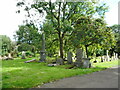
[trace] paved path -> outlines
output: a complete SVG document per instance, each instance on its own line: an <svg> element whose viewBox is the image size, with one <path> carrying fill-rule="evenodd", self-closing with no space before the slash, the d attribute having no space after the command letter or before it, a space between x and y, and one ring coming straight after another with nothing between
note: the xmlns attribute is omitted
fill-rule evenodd
<svg viewBox="0 0 120 90"><path fill-rule="evenodd" d="M50 83L45 84L39 87L42 88L118 88L118 67L112 67L114 68L110 68L99 72L95 72L87 75L77 76L72 77L63 79Z"/></svg>

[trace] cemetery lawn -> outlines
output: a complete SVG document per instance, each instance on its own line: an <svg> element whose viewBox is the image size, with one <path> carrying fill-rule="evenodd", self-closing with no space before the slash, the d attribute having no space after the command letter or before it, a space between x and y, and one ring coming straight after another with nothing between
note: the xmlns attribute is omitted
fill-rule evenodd
<svg viewBox="0 0 120 90"><path fill-rule="evenodd" d="M115 61L99 63L93 64L94 67L87 69L79 69L81 68L73 69L66 69L66 67L70 67L70 65L64 65L53 67L48 67L47 64L43 63L34 62L30 63L25 63L23 62L31 59L24 59L26 60L19 59L15 59L17 60L2 61L2 87L5 88L28 88L37 87L39 85L60 79L67 77L69 77L77 75L82 75L87 74L98 71L111 67L116 66L119 64L118 61L120 62L120 60L115 60Z"/></svg>

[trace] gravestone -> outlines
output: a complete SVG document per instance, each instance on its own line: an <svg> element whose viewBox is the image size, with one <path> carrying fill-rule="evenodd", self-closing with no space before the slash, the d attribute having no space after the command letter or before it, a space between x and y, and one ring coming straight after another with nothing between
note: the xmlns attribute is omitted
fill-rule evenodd
<svg viewBox="0 0 120 90"><path fill-rule="evenodd" d="M36 62L36 59L32 59L32 60L25 61L25 63Z"/></svg>
<svg viewBox="0 0 120 90"><path fill-rule="evenodd" d="M21 59L25 59L25 55L26 57L25 52L26 51L22 51L22 55Z"/></svg>
<svg viewBox="0 0 120 90"><path fill-rule="evenodd" d="M114 51L113 56L114 60L116 60L115 52Z"/></svg>
<svg viewBox="0 0 120 90"><path fill-rule="evenodd" d="M101 62L104 62L104 58L105 57L101 56Z"/></svg>
<svg viewBox="0 0 120 90"><path fill-rule="evenodd" d="M84 58L83 67L84 68L90 68L91 67L90 58Z"/></svg>
<svg viewBox="0 0 120 90"><path fill-rule="evenodd" d="M0 56L0 60L2 60L3 59L1 55Z"/></svg>
<svg viewBox="0 0 120 90"><path fill-rule="evenodd" d="M40 58L39 62L45 62L46 58L46 57L45 44L45 36L46 35L42 34L42 50L40 52Z"/></svg>
<svg viewBox="0 0 120 90"><path fill-rule="evenodd" d="M8 59L13 60L12 55L11 57L11 53L8 54Z"/></svg>
<svg viewBox="0 0 120 90"><path fill-rule="evenodd" d="M69 52L67 54L67 62L68 64L72 64L73 63L72 58L72 54L73 53Z"/></svg>
<svg viewBox="0 0 120 90"><path fill-rule="evenodd" d="M118 54L116 52L115 57L117 61L118 59Z"/></svg>
<svg viewBox="0 0 120 90"><path fill-rule="evenodd" d="M109 54L108 55L108 51L107 49L106 56L107 54L106 59L108 61L110 61Z"/></svg>
<svg viewBox="0 0 120 90"><path fill-rule="evenodd" d="M75 63L77 67L82 67L83 65L82 59L83 57L83 53L82 49L77 49L76 52L76 63Z"/></svg>
<svg viewBox="0 0 120 90"><path fill-rule="evenodd" d="M58 58L56 62L57 64L62 65L64 64L64 62L62 58Z"/></svg>

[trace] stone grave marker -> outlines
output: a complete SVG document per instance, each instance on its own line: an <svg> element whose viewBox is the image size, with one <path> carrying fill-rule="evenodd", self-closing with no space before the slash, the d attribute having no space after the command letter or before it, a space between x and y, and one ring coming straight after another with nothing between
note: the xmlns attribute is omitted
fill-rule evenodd
<svg viewBox="0 0 120 90"><path fill-rule="evenodd" d="M57 64L62 65L64 64L64 62L62 58L58 58L56 62Z"/></svg>
<svg viewBox="0 0 120 90"><path fill-rule="evenodd" d="M77 49L76 52L76 63L75 63L77 67L82 67L83 65L82 59L83 57L83 53L82 49Z"/></svg>
<svg viewBox="0 0 120 90"><path fill-rule="evenodd" d="M108 51L107 49L106 56L106 61L110 61L109 54L108 55Z"/></svg>
<svg viewBox="0 0 120 90"><path fill-rule="evenodd" d="M67 54L67 62L68 64L72 64L73 63L72 58L72 54L73 53L69 52Z"/></svg>
<svg viewBox="0 0 120 90"><path fill-rule="evenodd" d="M118 54L116 52L115 57L117 61L118 59Z"/></svg>
<svg viewBox="0 0 120 90"><path fill-rule="evenodd" d="M2 56L0 54L0 60L2 60Z"/></svg>
<svg viewBox="0 0 120 90"><path fill-rule="evenodd" d="M84 68L90 68L91 67L90 58L84 58L83 67Z"/></svg>
<svg viewBox="0 0 120 90"><path fill-rule="evenodd" d="M26 57L25 52L26 51L22 51L22 55L21 59L25 59L25 55Z"/></svg>

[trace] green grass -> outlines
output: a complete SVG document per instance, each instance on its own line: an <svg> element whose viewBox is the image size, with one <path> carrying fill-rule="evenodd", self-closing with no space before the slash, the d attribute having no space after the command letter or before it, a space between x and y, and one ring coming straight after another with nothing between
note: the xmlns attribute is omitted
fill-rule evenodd
<svg viewBox="0 0 120 90"><path fill-rule="evenodd" d="M118 65L118 61L113 61L109 62L99 63L93 64L93 67L88 69L79 69L81 68L73 69L66 69L64 68L71 66L69 65L65 65L53 67L48 67L47 64L43 63L34 62L30 63L24 63L24 61L30 60L28 59L23 60L21 59L15 59L17 60L2 61L2 80L3 80L2 84L3 88L28 88L37 87L39 85L60 79L67 77L71 77L71 76L87 74L98 71L102 70L109 67L116 66Z"/></svg>

